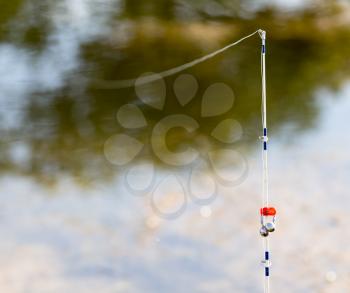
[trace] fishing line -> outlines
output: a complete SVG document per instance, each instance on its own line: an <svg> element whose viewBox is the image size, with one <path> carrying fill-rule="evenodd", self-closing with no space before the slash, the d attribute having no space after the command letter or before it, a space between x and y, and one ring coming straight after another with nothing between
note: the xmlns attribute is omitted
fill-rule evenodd
<svg viewBox="0 0 350 293"><path fill-rule="evenodd" d="M266 66L265 62L266 46L266 32L260 29L224 47L204 56L179 66L157 73L152 74L139 78L120 80L95 80L94 85L104 89L116 89L134 87L137 81L137 85L144 85L169 76L176 74L214 57L223 52L258 33L262 41L261 48L261 94L262 98L261 107L262 126L263 132L259 138L262 142L262 202L263 206L260 210L260 220L261 224L260 233L263 238L263 245L264 255L262 263L264 267L264 293L270 293L270 269L271 263L270 259L269 234L275 230L276 210L274 207L269 207L268 171L268 159L267 146L268 142L267 129L267 117L266 94Z"/></svg>
<svg viewBox="0 0 350 293"><path fill-rule="evenodd" d="M206 55L192 61L176 67L157 73L152 74L139 78L128 79L122 80L97 80L93 81L94 85L100 88L107 89L118 89L125 88L134 87L137 80L137 85L142 85L147 84L166 77L176 74L194 66L207 60L210 59L236 45L258 33L261 30L258 30L224 47Z"/></svg>

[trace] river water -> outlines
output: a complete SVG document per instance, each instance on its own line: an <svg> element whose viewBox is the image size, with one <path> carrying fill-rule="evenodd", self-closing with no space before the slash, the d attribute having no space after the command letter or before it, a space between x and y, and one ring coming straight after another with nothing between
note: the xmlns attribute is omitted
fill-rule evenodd
<svg viewBox="0 0 350 293"><path fill-rule="evenodd" d="M198 7L167 3L164 7L155 1L138 9L131 1L102 1L97 3L79 0L56 3L32 1L14 1L1 13L0 56L1 179L0 185L0 290L4 292L261 292L263 269L259 263L263 255L259 227L259 210L261 203L260 88L259 38L253 38L214 59L185 72L145 86L117 89L113 86L113 80L136 78L145 72L164 70L189 61L221 47L255 30L270 12L259 5L249 9L240 7L243 16L257 9L263 13L250 19L225 12L212 3L202 9L208 14L197 13ZM289 11L290 7L279 7L265 23L269 38L267 47L270 196L278 211L277 231L271 236L272 264L272 288L274 292L347 292L350 287L348 264L350 255L347 231L349 198L347 189L350 167L348 126L350 102L348 31L343 28L322 32L298 14L288 16L292 20L283 22L276 15Z"/></svg>

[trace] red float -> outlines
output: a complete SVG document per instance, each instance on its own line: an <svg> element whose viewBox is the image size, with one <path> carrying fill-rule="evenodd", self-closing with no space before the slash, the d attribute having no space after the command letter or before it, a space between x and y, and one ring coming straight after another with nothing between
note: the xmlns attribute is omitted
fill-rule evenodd
<svg viewBox="0 0 350 293"><path fill-rule="evenodd" d="M275 216L276 214L276 209L273 207L263 207L265 208L261 208L260 211L260 215L265 216Z"/></svg>

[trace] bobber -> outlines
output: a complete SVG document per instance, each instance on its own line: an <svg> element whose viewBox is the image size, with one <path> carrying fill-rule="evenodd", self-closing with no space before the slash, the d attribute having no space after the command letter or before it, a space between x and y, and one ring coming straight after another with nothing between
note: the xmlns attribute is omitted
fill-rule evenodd
<svg viewBox="0 0 350 293"><path fill-rule="evenodd" d="M265 227L268 232L274 232L275 230L275 224L273 222L269 222L265 224Z"/></svg>
<svg viewBox="0 0 350 293"><path fill-rule="evenodd" d="M260 229L260 235L263 237L267 237L269 234L269 232L265 226L262 226Z"/></svg>
<svg viewBox="0 0 350 293"><path fill-rule="evenodd" d="M275 216L277 212L275 208L273 207L264 207L260 209L260 215L263 216Z"/></svg>
<svg viewBox="0 0 350 293"><path fill-rule="evenodd" d="M277 213L275 208L273 207L264 207L260 209L261 223L262 227L260 229L260 235L263 237L267 237L269 234L270 233L275 231L275 223L276 215ZM272 216L272 221L267 220L270 218L271 218Z"/></svg>

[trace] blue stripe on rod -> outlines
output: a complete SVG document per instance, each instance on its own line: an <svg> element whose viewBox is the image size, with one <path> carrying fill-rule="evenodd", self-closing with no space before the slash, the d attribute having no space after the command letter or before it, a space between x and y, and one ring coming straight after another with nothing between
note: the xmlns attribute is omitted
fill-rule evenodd
<svg viewBox="0 0 350 293"><path fill-rule="evenodd" d="M265 47L266 46L262 45L262 53L265 53Z"/></svg>
<svg viewBox="0 0 350 293"><path fill-rule="evenodd" d="M267 251L265 251L265 260L269 260L269 252Z"/></svg>
<svg viewBox="0 0 350 293"><path fill-rule="evenodd" d="M269 267L265 267L265 275L267 278L270 274L269 275L270 271L269 273Z"/></svg>
<svg viewBox="0 0 350 293"><path fill-rule="evenodd" d="M264 136L267 136L267 128L264 128L263 130Z"/></svg>
<svg viewBox="0 0 350 293"><path fill-rule="evenodd" d="M263 146L264 150L267 150L267 143L265 142L264 141Z"/></svg>

